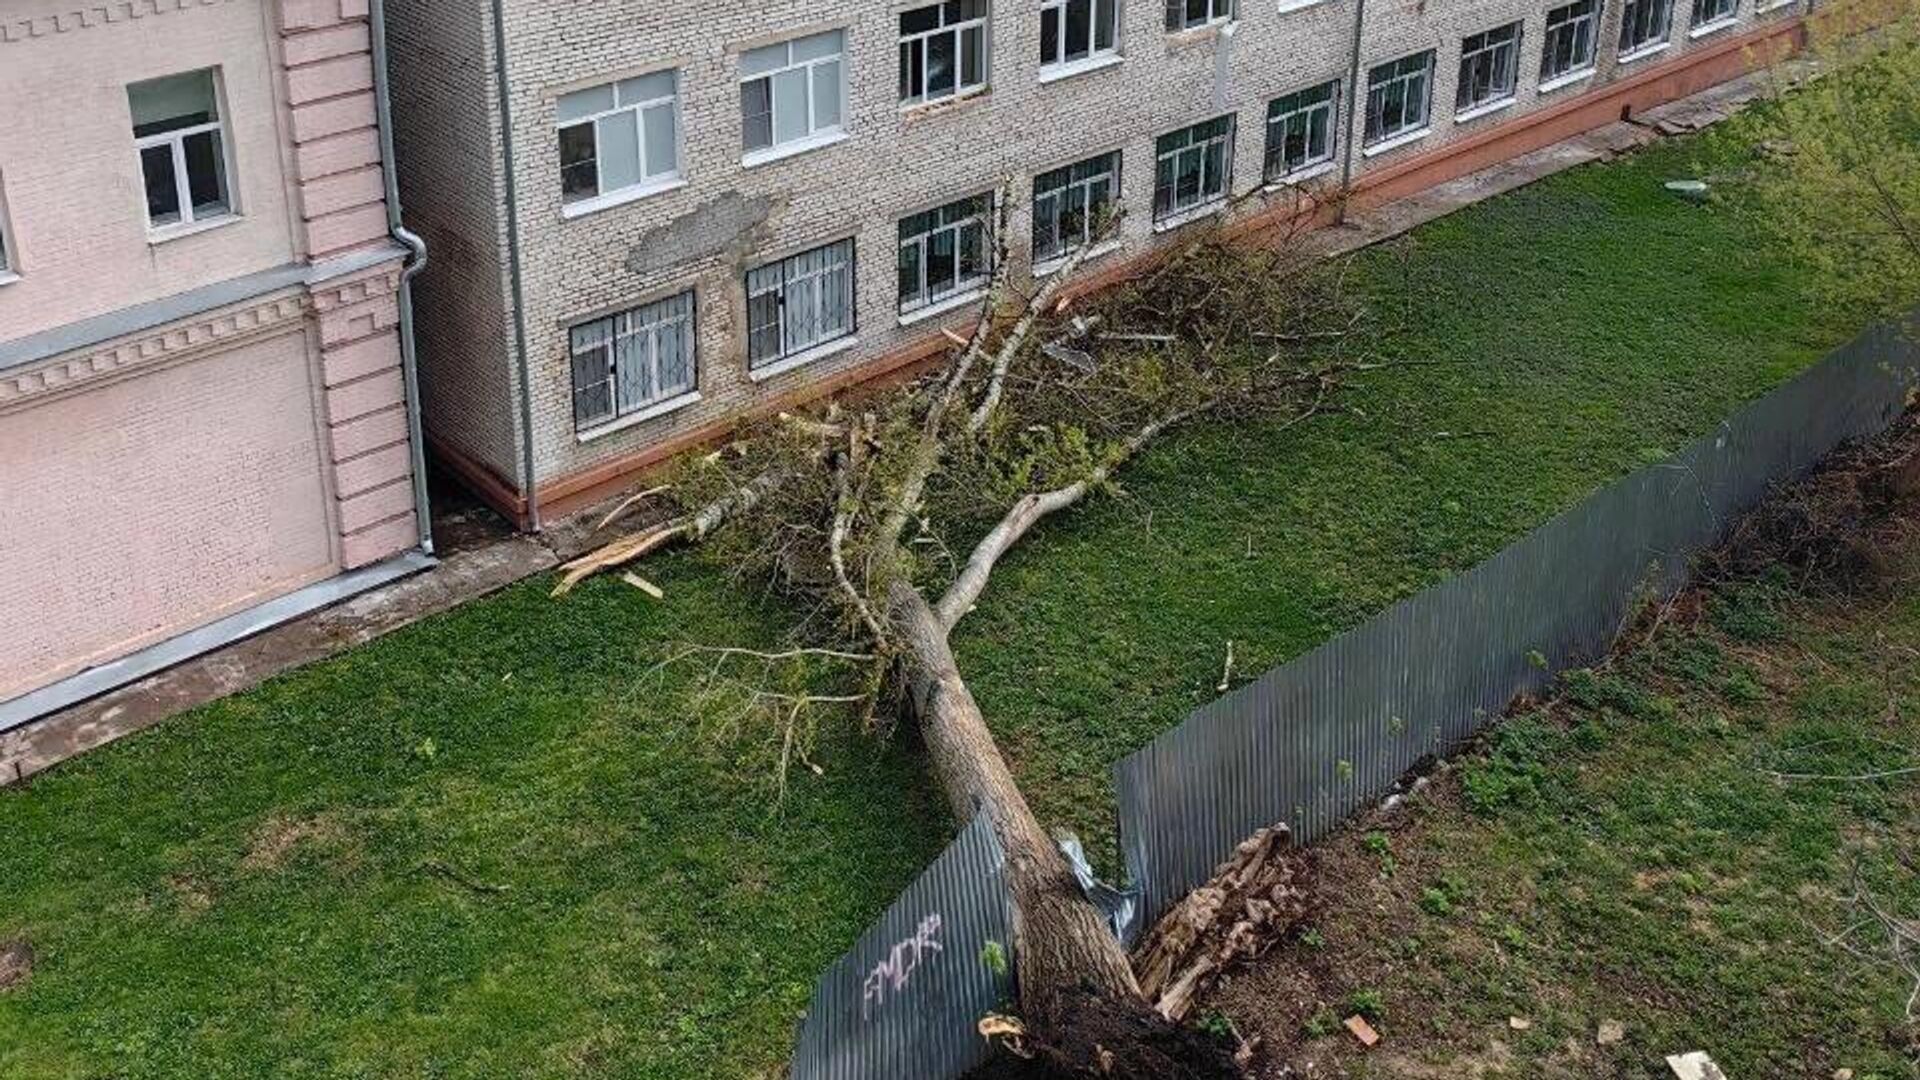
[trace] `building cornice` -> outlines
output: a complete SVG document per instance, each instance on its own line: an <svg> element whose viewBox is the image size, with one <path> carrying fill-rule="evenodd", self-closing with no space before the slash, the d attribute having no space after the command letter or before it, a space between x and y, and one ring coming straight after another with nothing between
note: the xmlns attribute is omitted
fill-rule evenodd
<svg viewBox="0 0 1920 1080"><path fill-rule="evenodd" d="M28 369L0 372L0 412L30 401L182 358L297 329L313 301L309 294L300 291L169 325L156 331L118 341L107 347L61 358Z"/></svg>
<svg viewBox="0 0 1920 1080"><path fill-rule="evenodd" d="M227 4L234 0L118 0L112 3L94 4L68 11L27 17L0 19L0 44L13 44L118 23L123 23L175 12Z"/></svg>

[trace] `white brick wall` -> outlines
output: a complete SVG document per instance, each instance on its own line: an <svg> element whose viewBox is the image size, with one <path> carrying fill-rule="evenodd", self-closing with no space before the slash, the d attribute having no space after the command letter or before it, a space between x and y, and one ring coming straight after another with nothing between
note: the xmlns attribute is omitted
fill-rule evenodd
<svg viewBox="0 0 1920 1080"><path fill-rule="evenodd" d="M1039 0L993 0L990 90L968 101L905 112L897 104L897 17L911 2L831 4L820 0L740 0L665 4L655 0L505 0L537 476L543 482L571 476L923 339L934 324L901 327L896 317L896 224L903 215L1014 180L1013 251L1023 260L1030 243L1026 210L1034 174L1103 152L1123 151L1124 257L1150 248L1155 136L1230 111L1237 115L1234 191L1260 186L1267 100L1333 78L1346 82L1355 0L1328 0L1287 12L1273 0L1245 0L1233 32L1165 33L1161 0L1131 0L1123 5L1122 64L1055 82L1039 81ZM1534 108L1545 11L1559 0L1368 0L1359 99L1365 101L1365 67L1425 48L1437 49L1430 135L1403 148L1353 160L1357 175L1439 147ZM569 90L669 66L681 72L684 187L573 219L563 218L554 119L556 97ZM692 287L699 297L700 403L582 443L573 430L567 336L569 324ZM758 383L746 378L743 276L748 267L845 236L858 243L859 347ZM744 49L832 27L847 31L850 95L845 142L771 164L743 167L737 62ZM1524 18L1518 102L1513 109L1456 125L1451 116L1461 37ZM765 221L736 235L700 236L699 215L725 197L770 201ZM649 234L675 224L680 251L633 271L628 256ZM1622 0L1606 0L1600 29L1598 86L1609 80ZM492 100L491 78L469 56L460 69L472 92ZM1680 0L1669 58L1689 49L1687 0ZM440 197L438 166L424 166L437 180L408 198L411 212ZM422 27L445 0L392 0L396 9L419 8ZM444 150L402 142L403 170L424 168L415 156ZM1362 117L1343 99L1342 113L1357 152ZM1742 27L1754 26L1753 0L1743 0ZM428 379L465 378L440 372L428 358ZM477 204L465 191L454 198L470 213ZM484 241L484 221L467 222ZM491 395L510 401L503 383Z"/></svg>

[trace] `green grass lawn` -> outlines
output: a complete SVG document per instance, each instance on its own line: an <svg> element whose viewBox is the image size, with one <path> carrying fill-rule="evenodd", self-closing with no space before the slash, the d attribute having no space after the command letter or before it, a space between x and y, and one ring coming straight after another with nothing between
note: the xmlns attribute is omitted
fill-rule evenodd
<svg viewBox="0 0 1920 1080"><path fill-rule="evenodd" d="M1766 578L1724 590L1699 617L1684 612L1650 643L1599 672L1573 672L1557 706L1516 716L1402 814L1350 828L1319 848L1324 908L1307 934L1261 961L1208 1005L1297 1064L1313 1060L1320 1075L1389 1078L1598 1076L1671 1080L1665 1056L1705 1049L1731 1077L1832 1077L1847 1069L1856 1080L1909 1080L1920 1075L1920 1027L1905 1012L1914 977L1882 963L1887 932L1849 899L1863 891L1897 919L1920 911L1920 776L1843 779L1912 768L1920 751L1920 580L1869 596L1804 595ZM1384 1040L1366 1052L1339 1025L1353 1010L1372 1014ZM1611 1020L1622 1036L1603 1045L1598 1032Z"/></svg>
<svg viewBox="0 0 1920 1080"><path fill-rule="evenodd" d="M776 641L789 613L691 557L651 566L670 601L655 605L615 579L593 581L560 603L534 581L217 704L0 793L0 942L24 935L40 954L32 979L0 997L0 1077L521 1076L739 1077L777 1071L815 976L938 850L952 827L906 740L888 746L856 733L830 734L782 807L772 805L749 738L717 738L680 672L640 677L667 644ZM1355 409L1282 435L1257 425L1194 431L1152 452L1126 479L1125 493L1040 530L1004 567L955 646L1043 818L1072 824L1111 857L1109 766L1213 694L1228 639L1251 674L1495 550L1601 483L1671 449L1851 335L1846 315L1817 308L1738 215L1673 199L1658 182L1747 155L1737 124L1726 133L1566 174L1420 229L1401 257L1379 250L1361 259L1361 276L1406 325L1379 343L1387 355L1443 363L1374 373L1348 399Z"/></svg>

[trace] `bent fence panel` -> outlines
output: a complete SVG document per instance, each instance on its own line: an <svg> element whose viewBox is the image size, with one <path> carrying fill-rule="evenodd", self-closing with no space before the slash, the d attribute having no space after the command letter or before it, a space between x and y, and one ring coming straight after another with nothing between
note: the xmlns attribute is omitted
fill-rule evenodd
<svg viewBox="0 0 1920 1080"><path fill-rule="evenodd" d="M1012 901L1003 875L1004 855L988 819L977 816L845 956L821 976L799 1031L791 1069L793 1080L873 1080L916 1076L936 1080L960 1075L985 1060L989 1046L977 1033L978 1019L1010 999ZM995 949L1003 962L989 963L986 954Z"/></svg>
<svg viewBox="0 0 1920 1080"><path fill-rule="evenodd" d="M1844 441L1883 430L1905 404L1920 358L1912 333L1879 326L1749 406L1669 459L1622 478L1471 570L1455 576L1205 707L1115 767L1122 853L1149 920L1210 875L1239 842L1258 829L1285 820L1302 843L1320 837L1427 757L1463 742L1517 697L1546 690L1555 671L1604 655L1641 600L1671 595L1686 582L1692 559L1778 483L1796 478Z"/></svg>

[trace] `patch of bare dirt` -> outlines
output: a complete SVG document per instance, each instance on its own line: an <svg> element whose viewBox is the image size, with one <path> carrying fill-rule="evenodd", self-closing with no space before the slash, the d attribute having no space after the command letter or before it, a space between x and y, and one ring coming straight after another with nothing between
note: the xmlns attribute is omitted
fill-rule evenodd
<svg viewBox="0 0 1920 1080"><path fill-rule="evenodd" d="M339 838L343 831L337 821L327 816L298 819L275 815L260 826L251 837L248 847L239 864L242 869L252 872L265 872L279 869L300 845L311 842L329 842Z"/></svg>
<svg viewBox="0 0 1920 1080"><path fill-rule="evenodd" d="M18 938L0 945L0 993L12 991L25 984L33 972L36 956L32 945L24 938Z"/></svg>

